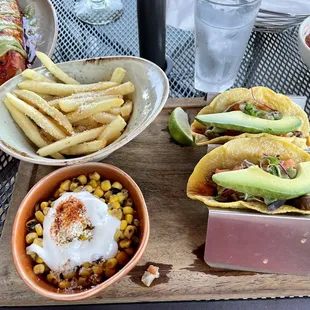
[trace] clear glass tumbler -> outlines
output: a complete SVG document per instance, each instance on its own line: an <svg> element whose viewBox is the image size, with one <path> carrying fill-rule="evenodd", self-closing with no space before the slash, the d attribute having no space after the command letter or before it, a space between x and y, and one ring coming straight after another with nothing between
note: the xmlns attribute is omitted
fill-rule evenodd
<svg viewBox="0 0 310 310"><path fill-rule="evenodd" d="M196 0L195 5L195 88L204 92L221 92L231 87L235 81L246 47L262 0Z"/></svg>
<svg viewBox="0 0 310 310"><path fill-rule="evenodd" d="M94 25L104 25L115 21L122 15L123 11L123 5L121 0L78 0L75 5L75 13L78 18L84 22Z"/></svg>

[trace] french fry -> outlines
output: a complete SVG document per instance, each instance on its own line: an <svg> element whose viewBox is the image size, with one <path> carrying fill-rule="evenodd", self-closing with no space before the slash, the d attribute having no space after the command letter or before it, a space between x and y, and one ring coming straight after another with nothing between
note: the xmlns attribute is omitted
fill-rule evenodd
<svg viewBox="0 0 310 310"><path fill-rule="evenodd" d="M99 112L101 113L97 113L92 116L91 119L99 123L104 124L108 124L112 122L116 117L117 116L109 113L103 112Z"/></svg>
<svg viewBox="0 0 310 310"><path fill-rule="evenodd" d="M105 140L96 140L89 142L85 142L81 144L65 149L60 152L65 155L84 155L88 154L93 153L105 147L107 143L107 141Z"/></svg>
<svg viewBox="0 0 310 310"><path fill-rule="evenodd" d="M22 130L27 137L28 137L30 141L40 148L46 146L47 142L41 136L38 128L26 115L21 112L11 104L7 98L4 98L3 101L5 105L9 111L12 117L16 123ZM64 157L59 153L54 153L56 154L51 154L52 157L56 159L64 159Z"/></svg>
<svg viewBox="0 0 310 310"><path fill-rule="evenodd" d="M74 123L78 121L89 117L93 115L94 114L105 111L109 111L112 107L113 106L122 105L124 101L122 100L124 99L108 99L110 100L106 100L86 105L80 106L78 110L74 112L67 114L68 120L72 123Z"/></svg>
<svg viewBox="0 0 310 310"><path fill-rule="evenodd" d="M32 119L37 125L43 129L57 140L66 138L66 134L59 128L48 118L40 112L33 107L9 93L7 93L6 96L8 99L18 110L26 115ZM51 153L51 154L56 152L58 151L56 151Z"/></svg>
<svg viewBox="0 0 310 310"><path fill-rule="evenodd" d="M133 109L133 105L132 101L128 100L127 100L123 106L121 108L121 115L124 119L127 123L127 121L129 118L131 114Z"/></svg>
<svg viewBox="0 0 310 310"><path fill-rule="evenodd" d="M110 88L105 91L105 94L108 95L127 95L134 92L135 90L135 89L134 85L130 82L127 82L120 85L113 87Z"/></svg>
<svg viewBox="0 0 310 310"><path fill-rule="evenodd" d="M119 67L115 69L110 80L110 81L115 82L120 84L122 83L126 73L126 70L122 69L124 68Z"/></svg>
<svg viewBox="0 0 310 310"><path fill-rule="evenodd" d="M96 139L101 133L103 129L104 128L100 127L98 128L92 129L66 138L55 142L51 144L39 149L37 152L39 155L44 157L49 155L63 150L78 144ZM104 139L99 139L101 140L105 139L103 138Z"/></svg>
<svg viewBox="0 0 310 310"><path fill-rule="evenodd" d="M109 144L112 143L119 135L120 132L125 128L127 124L126 123L122 117L118 115L111 123L107 125L101 133L98 138L98 140L106 140L108 145Z"/></svg>
<svg viewBox="0 0 310 310"><path fill-rule="evenodd" d="M131 82L127 82L125 83L120 85L114 86L106 90L100 90L102 91L97 90L93 91L81 92L75 93L65 98L56 99L52 101L49 102L50 105L55 106L54 107L58 105L60 100L79 99L84 98L84 101L87 97L87 99L105 96L110 95L124 96L134 92L135 90L134 86Z"/></svg>
<svg viewBox="0 0 310 310"><path fill-rule="evenodd" d="M34 106L40 109L46 114L50 116L52 118L61 126L65 128L67 132L71 134L73 133L73 129L71 124L68 119L65 115L55 108L50 106L45 100L35 93L30 91L24 90L15 90L14 93L17 97Z"/></svg>
<svg viewBox="0 0 310 310"><path fill-rule="evenodd" d="M36 55L51 74L52 74L59 80L67 84L80 84L79 82L72 78L60 69L47 55L41 52L38 51L37 50Z"/></svg>
<svg viewBox="0 0 310 310"><path fill-rule="evenodd" d="M41 98L42 98L46 101L48 102L56 99L55 96L49 95L39 94Z"/></svg>
<svg viewBox="0 0 310 310"><path fill-rule="evenodd" d="M91 117L87 118L86 118L76 122L75 124L74 122L74 126L82 126L86 127L95 128L103 125L102 124L102 123L96 121Z"/></svg>
<svg viewBox="0 0 310 310"><path fill-rule="evenodd" d="M67 113L72 112L76 110L82 105L90 103L99 102L105 100L117 98L122 100L123 96L112 95L108 95L108 96L93 97L89 97L77 99L59 99L58 102L59 106L61 110Z"/></svg>
<svg viewBox="0 0 310 310"><path fill-rule="evenodd" d="M20 74L26 79L28 79L36 81L47 82L52 83L56 83L56 81L54 81L46 77L40 73L37 72L31 69L26 69Z"/></svg>
<svg viewBox="0 0 310 310"><path fill-rule="evenodd" d="M36 93L43 94L59 96L67 96L71 95L75 93L84 92L88 92L107 89L113 87L118 84L114 82L100 82L92 84L75 85L69 84L52 83L32 81L33 80L26 80L18 84L18 88L32 91ZM116 93L111 93L112 96Z"/></svg>
<svg viewBox="0 0 310 310"><path fill-rule="evenodd" d="M121 115L121 107L114 107L116 108L112 108L109 110L109 114L110 113L114 115Z"/></svg>

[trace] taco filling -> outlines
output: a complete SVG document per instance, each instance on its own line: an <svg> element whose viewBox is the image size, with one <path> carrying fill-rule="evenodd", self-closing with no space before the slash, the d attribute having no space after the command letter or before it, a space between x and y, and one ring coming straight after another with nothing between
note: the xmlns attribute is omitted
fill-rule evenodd
<svg viewBox="0 0 310 310"><path fill-rule="evenodd" d="M283 199L273 198L263 195L261 190L251 188L251 193L221 186L216 181L215 175L231 171L243 170L252 167L257 167L267 173L282 179L294 179L297 177L298 173L297 165L293 159L281 160L279 155L275 156L271 156L267 154L263 154L263 157L256 163L244 159L240 164L231 169L226 169L218 168L211 172L209 176L206 177L206 182L201 188L201 194L205 194L214 196L216 201L223 202L230 202L243 200L244 201L255 201L263 203L267 206L267 210L272 212L276 210L286 203L290 205L295 205L294 200L290 199ZM302 209L310 210L310 205L308 208L307 204L301 204Z"/></svg>

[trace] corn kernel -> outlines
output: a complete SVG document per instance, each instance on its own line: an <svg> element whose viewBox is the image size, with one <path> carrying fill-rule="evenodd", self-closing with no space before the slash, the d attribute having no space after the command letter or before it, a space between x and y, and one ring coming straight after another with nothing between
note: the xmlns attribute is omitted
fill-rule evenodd
<svg viewBox="0 0 310 310"><path fill-rule="evenodd" d="M92 265L88 262L84 263L81 265L86 268L88 268Z"/></svg>
<svg viewBox="0 0 310 310"><path fill-rule="evenodd" d="M123 266L127 264L129 260L129 256L128 255L125 251L120 251L122 252L119 252L116 256L117 261L119 265Z"/></svg>
<svg viewBox="0 0 310 310"><path fill-rule="evenodd" d="M126 214L125 216L125 220L126 220L128 224L132 224L133 220L133 215L131 214Z"/></svg>
<svg viewBox="0 0 310 310"><path fill-rule="evenodd" d="M102 188L101 187L101 183L99 179L97 182L96 180L97 186L98 187Z"/></svg>
<svg viewBox="0 0 310 310"><path fill-rule="evenodd" d="M38 236L42 236L43 234L43 229L40 223L39 223L35 225L35 230Z"/></svg>
<svg viewBox="0 0 310 310"><path fill-rule="evenodd" d="M117 201L113 201L115 202L109 203L109 204L112 209L120 209L121 207L120 203Z"/></svg>
<svg viewBox="0 0 310 310"><path fill-rule="evenodd" d="M126 238L124 239L119 242L119 246L124 249L127 248L129 248L131 244L131 240L130 240Z"/></svg>
<svg viewBox="0 0 310 310"><path fill-rule="evenodd" d="M60 195L59 190L58 188L54 194L54 198L57 198L55 199L59 198L59 193Z"/></svg>
<svg viewBox="0 0 310 310"><path fill-rule="evenodd" d="M47 215L50 209L50 207L47 207L42 210L44 215Z"/></svg>
<svg viewBox="0 0 310 310"><path fill-rule="evenodd" d="M64 279L71 279L75 277L76 276L76 272L74 271L72 271L72 272L64 274L63 275Z"/></svg>
<svg viewBox="0 0 310 310"><path fill-rule="evenodd" d="M80 192L84 189L83 188L82 186L80 186L76 187L73 191L74 192Z"/></svg>
<svg viewBox="0 0 310 310"><path fill-rule="evenodd" d="M127 198L124 203L125 206L132 206L133 202L132 204L132 199L131 198Z"/></svg>
<svg viewBox="0 0 310 310"><path fill-rule="evenodd" d="M85 190L91 193L92 191L93 193L94 188L90 185L86 185L84 188Z"/></svg>
<svg viewBox="0 0 310 310"><path fill-rule="evenodd" d="M121 192L120 192L116 194L117 198L119 202L119 203L123 203L126 198L125 194Z"/></svg>
<svg viewBox="0 0 310 310"><path fill-rule="evenodd" d="M107 190L108 192L111 188L112 187L110 181L108 180L103 180L105 181L101 182L101 189L106 192Z"/></svg>
<svg viewBox="0 0 310 310"><path fill-rule="evenodd" d="M70 186L69 190L70 188L70 191L74 191L74 188L75 190L78 186L78 183L76 182L71 182Z"/></svg>
<svg viewBox="0 0 310 310"><path fill-rule="evenodd" d="M45 201L43 202L41 202L40 207L43 212L43 210L44 208L49 207L49 203Z"/></svg>
<svg viewBox="0 0 310 310"><path fill-rule="evenodd" d="M35 262L39 264L43 264L44 263L43 259L36 255L35 260Z"/></svg>
<svg viewBox="0 0 310 310"><path fill-rule="evenodd" d="M96 188L94 192L94 195L100 198L102 197L104 193L101 188Z"/></svg>
<svg viewBox="0 0 310 310"><path fill-rule="evenodd" d="M119 229L117 229L114 235L114 240L117 241L119 240L122 233Z"/></svg>
<svg viewBox="0 0 310 310"><path fill-rule="evenodd" d="M69 287L71 287L71 283L67 280L63 280L65 281L61 281L58 283L58 287L61 289L71 288Z"/></svg>
<svg viewBox="0 0 310 310"><path fill-rule="evenodd" d="M112 195L112 191L107 191L104 195L105 199L108 200L109 200L110 196Z"/></svg>
<svg viewBox="0 0 310 310"><path fill-rule="evenodd" d="M33 272L36 274L43 274L45 270L45 268L44 264L38 264L33 267Z"/></svg>
<svg viewBox="0 0 310 310"><path fill-rule="evenodd" d="M35 252L27 252L27 256L28 255L34 260L36 260L36 256L37 256Z"/></svg>
<svg viewBox="0 0 310 310"><path fill-rule="evenodd" d="M79 277L78 280L78 286L80 286L85 287L89 285L88 279L84 277Z"/></svg>
<svg viewBox="0 0 310 310"><path fill-rule="evenodd" d="M33 232L32 233L28 233L26 236L26 243L28 244L32 244L34 240L38 237L37 233Z"/></svg>
<svg viewBox="0 0 310 310"><path fill-rule="evenodd" d="M44 219L44 215L41 211L37 211L36 213L35 211L35 216L38 221L42 224L43 224Z"/></svg>
<svg viewBox="0 0 310 310"><path fill-rule="evenodd" d="M123 186L122 184L116 181L112 184L112 187L117 189L122 190Z"/></svg>
<svg viewBox="0 0 310 310"><path fill-rule="evenodd" d="M98 172L94 172L89 175L89 179L97 181L100 180L100 174Z"/></svg>
<svg viewBox="0 0 310 310"><path fill-rule="evenodd" d="M121 209L112 209L112 214L111 212L112 216L114 216L120 220L122 219L122 214L123 216Z"/></svg>
<svg viewBox="0 0 310 310"><path fill-rule="evenodd" d="M30 221L26 222L26 226L28 231L32 231L35 230L35 225L37 224L37 220L35 219L31 219L33 220L28 220Z"/></svg>
<svg viewBox="0 0 310 310"><path fill-rule="evenodd" d="M94 188L98 187L97 186L97 182L94 180L90 180L88 183L88 185L90 185Z"/></svg>
<svg viewBox="0 0 310 310"><path fill-rule="evenodd" d="M128 248L126 250L125 248L125 252L130 256L133 256L135 252L134 248Z"/></svg>
<svg viewBox="0 0 310 310"><path fill-rule="evenodd" d="M136 227L139 227L140 225L140 223L138 219L134 219L134 221L133 222Z"/></svg>
<svg viewBox="0 0 310 310"><path fill-rule="evenodd" d="M116 195L111 195L109 199L109 203L116 202L118 202L118 199Z"/></svg>
<svg viewBox="0 0 310 310"><path fill-rule="evenodd" d="M104 272L105 277L108 278L112 277L117 271L116 268L111 268L113 269L106 269Z"/></svg>
<svg viewBox="0 0 310 310"><path fill-rule="evenodd" d="M64 191L68 191L70 189L71 181L69 180L65 180L65 181L61 183L60 188L61 189Z"/></svg>
<svg viewBox="0 0 310 310"><path fill-rule="evenodd" d="M131 238L133 235L135 231L136 227L132 225L128 225L125 230L124 232L124 236L129 239L131 239Z"/></svg>
<svg viewBox="0 0 310 310"><path fill-rule="evenodd" d="M112 210L108 210L108 213L112 215Z"/></svg>
<svg viewBox="0 0 310 310"><path fill-rule="evenodd" d="M92 272L92 269L91 268L87 268L83 267L79 270L79 274L83 277L87 277L91 276Z"/></svg>
<svg viewBox="0 0 310 310"><path fill-rule="evenodd" d="M46 278L48 279L46 280L50 283L55 282L53 280L55 279L53 275L50 273L49 273Z"/></svg>
<svg viewBox="0 0 310 310"><path fill-rule="evenodd" d="M123 212L125 215L128 214L133 214L134 212L133 208L128 206L127 206L123 208Z"/></svg>
<svg viewBox="0 0 310 310"><path fill-rule="evenodd" d="M96 265L92 267L92 270L94 274L99 275L103 274L103 270L104 271L102 266L98 265Z"/></svg>
<svg viewBox="0 0 310 310"><path fill-rule="evenodd" d="M81 183L79 184L85 185L87 182L87 177L84 175L79 175L81 176L77 177L77 180Z"/></svg>
<svg viewBox="0 0 310 310"><path fill-rule="evenodd" d="M110 258L112 259L108 259L106 263L106 267L107 269L111 269L115 267L116 267L117 263L117 259L115 258Z"/></svg>
<svg viewBox="0 0 310 310"><path fill-rule="evenodd" d="M120 230L125 230L128 224L126 220L122 220L120 226Z"/></svg>
<svg viewBox="0 0 310 310"><path fill-rule="evenodd" d="M41 238L35 238L33 242L33 244L35 244L41 247L43 247L43 239Z"/></svg>

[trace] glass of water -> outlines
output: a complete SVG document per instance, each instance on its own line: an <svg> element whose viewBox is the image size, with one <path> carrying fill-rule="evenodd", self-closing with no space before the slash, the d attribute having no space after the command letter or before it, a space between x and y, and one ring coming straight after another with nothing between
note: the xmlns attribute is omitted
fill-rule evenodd
<svg viewBox="0 0 310 310"><path fill-rule="evenodd" d="M231 87L235 81L250 35L262 0L196 0L195 9L195 88L204 92L221 92Z"/></svg>
<svg viewBox="0 0 310 310"><path fill-rule="evenodd" d="M75 13L78 18L83 21L89 24L96 25L104 25L115 21L122 15L123 11L123 5L121 0L80 0L75 2Z"/></svg>

